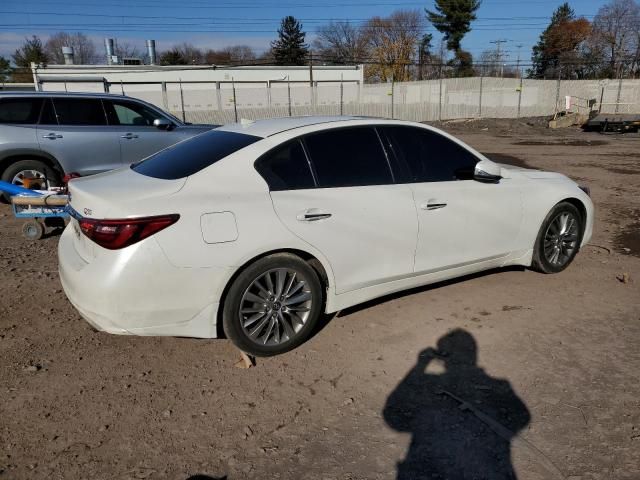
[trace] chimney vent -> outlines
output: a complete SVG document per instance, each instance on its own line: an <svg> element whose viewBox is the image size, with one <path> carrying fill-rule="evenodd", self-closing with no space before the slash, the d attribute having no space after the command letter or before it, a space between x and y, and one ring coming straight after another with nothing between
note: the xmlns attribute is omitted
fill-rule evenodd
<svg viewBox="0 0 640 480"><path fill-rule="evenodd" d="M74 51L73 47L69 47L65 46L66 47L62 47L62 53L64 57L65 66L66 65L73 65L74 63Z"/></svg>
<svg viewBox="0 0 640 480"><path fill-rule="evenodd" d="M146 40L147 52L148 50L149 64L154 66L157 62L156 53L156 49L155 40Z"/></svg>

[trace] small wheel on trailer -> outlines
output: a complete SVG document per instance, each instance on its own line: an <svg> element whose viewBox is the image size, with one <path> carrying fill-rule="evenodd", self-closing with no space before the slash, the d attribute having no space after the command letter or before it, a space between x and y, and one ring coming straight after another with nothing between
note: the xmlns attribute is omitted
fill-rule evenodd
<svg viewBox="0 0 640 480"><path fill-rule="evenodd" d="M45 231L44 225L40 221L36 220L29 220L24 224L22 228L22 232L24 236L27 240L34 241L41 239L44 235Z"/></svg>

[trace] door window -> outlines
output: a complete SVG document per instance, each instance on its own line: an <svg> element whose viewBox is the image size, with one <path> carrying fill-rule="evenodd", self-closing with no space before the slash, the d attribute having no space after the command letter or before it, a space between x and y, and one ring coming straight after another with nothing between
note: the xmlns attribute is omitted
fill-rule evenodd
<svg viewBox="0 0 640 480"><path fill-rule="evenodd" d="M51 99L47 98L44 102L40 118L39 124L44 125L57 125L57 121L53 105Z"/></svg>
<svg viewBox="0 0 640 480"><path fill-rule="evenodd" d="M9 98L0 100L0 123L7 124L33 124L37 123L42 103L42 99L38 98Z"/></svg>
<svg viewBox="0 0 640 480"><path fill-rule="evenodd" d="M363 128L345 128L332 130L311 134L305 137L305 141L312 164L315 170L319 186L327 188L389 184L394 183L391 171L377 134L373 128L365 127Z"/></svg>
<svg viewBox="0 0 640 480"><path fill-rule="evenodd" d="M145 105L134 102L117 100L115 101L107 102L106 107L110 124L115 125L138 126L152 126L155 119L159 118L159 114Z"/></svg>
<svg viewBox="0 0 640 480"><path fill-rule="evenodd" d="M298 139L283 145L282 145L269 152L258 160L255 165L257 170L267 183L271 191L293 190L300 189L313 188L315 184L309 164L301 143Z"/></svg>
<svg viewBox="0 0 640 480"><path fill-rule="evenodd" d="M479 159L469 151L455 142L436 132L418 128L389 126L382 129L390 140L393 151L398 159L404 162L408 170L409 177L407 180L411 182L435 182L473 179L475 166Z"/></svg>
<svg viewBox="0 0 640 480"><path fill-rule="evenodd" d="M92 126L97 125L106 125L106 119L101 100L97 99L83 98L54 98L53 102L56 116L59 124L64 125Z"/></svg>

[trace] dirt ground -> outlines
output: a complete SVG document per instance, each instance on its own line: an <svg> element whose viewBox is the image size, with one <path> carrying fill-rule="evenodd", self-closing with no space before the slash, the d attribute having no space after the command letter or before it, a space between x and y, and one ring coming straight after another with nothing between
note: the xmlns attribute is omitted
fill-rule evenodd
<svg viewBox="0 0 640 480"><path fill-rule="evenodd" d="M56 236L31 244L21 240L20 225L5 204L0 210L0 478L15 479L421 479L631 479L640 479L640 135L608 136L571 129L547 131L535 120L447 123L444 127L493 159L562 172L590 186L596 207L595 237L566 272L547 276L519 268L495 271L390 297L344 312L329 321L309 342L287 355L259 360L257 366L248 370L233 368L239 356L228 341L114 336L93 331L66 301L57 277Z"/></svg>

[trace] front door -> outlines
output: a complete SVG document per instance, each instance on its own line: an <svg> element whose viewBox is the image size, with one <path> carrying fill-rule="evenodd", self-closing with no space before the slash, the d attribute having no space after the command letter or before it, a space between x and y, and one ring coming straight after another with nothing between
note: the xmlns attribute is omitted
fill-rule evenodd
<svg viewBox="0 0 640 480"><path fill-rule="evenodd" d="M385 137L394 153L405 167L415 199L419 230L415 261L415 273L420 274L462 266L482 261L500 258L515 250L522 219L522 204L519 188L504 179L497 184L483 183L473 180L473 173L479 158L472 152L456 141L431 130L413 127L384 127Z"/></svg>
<svg viewBox="0 0 640 480"><path fill-rule="evenodd" d="M178 142L186 137L179 131L175 129L159 129L153 125L154 120L160 117L158 113L143 104L125 99L118 99L114 100L104 100L105 106L111 129L116 132L119 140L123 165L128 165L142 159Z"/></svg>

